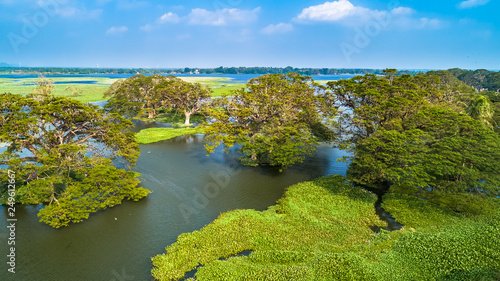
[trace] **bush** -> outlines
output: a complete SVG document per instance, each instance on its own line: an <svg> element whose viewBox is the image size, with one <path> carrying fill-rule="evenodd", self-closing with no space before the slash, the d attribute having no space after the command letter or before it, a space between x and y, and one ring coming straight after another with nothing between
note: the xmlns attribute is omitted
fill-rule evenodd
<svg viewBox="0 0 500 281"><path fill-rule="evenodd" d="M385 262L389 263L392 268L402 268L398 276L403 280L409 280L411 276L418 276L418 280L472 280L470 279L459 279L467 276L473 278L487 276L493 276L500 271L500 246L498 242L500 238L500 215L483 218L477 222L466 221L455 225L450 225L442 232L414 232L403 235L394 245L391 251L384 258Z"/></svg>
<svg viewBox="0 0 500 281"><path fill-rule="evenodd" d="M461 215L456 213L449 209L423 199L418 198L410 195L395 193L388 193L383 196L382 207L388 212L399 222L408 227L420 229L438 229L443 228L450 224L458 223L465 218Z"/></svg>

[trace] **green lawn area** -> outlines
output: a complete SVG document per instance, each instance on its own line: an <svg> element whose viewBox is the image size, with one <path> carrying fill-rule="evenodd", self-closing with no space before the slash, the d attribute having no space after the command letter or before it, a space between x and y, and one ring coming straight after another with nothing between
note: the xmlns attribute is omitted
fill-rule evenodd
<svg viewBox="0 0 500 281"><path fill-rule="evenodd" d="M187 135L195 134L205 132L200 128L183 128L179 129L175 128L148 128L150 129L145 129L136 134L136 138L139 144L147 144L170 139L180 136Z"/></svg>
<svg viewBox="0 0 500 281"><path fill-rule="evenodd" d="M212 89L213 93L212 97L219 97L223 95L221 94L225 94L229 95L232 90L237 90L242 89L246 87L246 84L240 83L213 83L209 85L208 86Z"/></svg>
<svg viewBox="0 0 500 281"><path fill-rule="evenodd" d="M221 214L217 219L200 230L180 235L175 243L166 248L166 253L152 258L153 266L152 275L158 280L178 280L191 270L198 269L194 280L346 280L500 280L500 213L473 219L454 214L445 208L423 200L418 204L407 204L407 211L400 213L395 219L412 223L412 227L404 227L400 230L391 232L383 230L376 234L370 227L386 225L375 214L374 204L376 199L375 195L345 182L345 177L332 176L291 186L277 204L262 212L251 210L236 210ZM389 197L386 207L398 206L402 200L413 200L406 197L398 198L398 202ZM441 224L448 219L447 227L437 228L428 226ZM236 256L245 251L251 251L250 256Z"/></svg>
<svg viewBox="0 0 500 281"><path fill-rule="evenodd" d="M78 83L60 84L55 84L52 93L57 96L71 97L82 102L92 102L104 100L103 95L110 85L120 79L113 79L98 77L58 77L54 78L49 78L55 82L67 82L76 81L80 82L89 81L96 81L96 84L82 84ZM228 94L232 90L240 89L245 87L246 84L217 82L215 81L230 81L230 78L220 77L179 77L182 79L189 82L196 82L209 87L214 91L213 97L220 97L223 93ZM37 78L22 78L18 79L10 78L0 78L0 93L27 94L32 93L35 87L34 83L39 79ZM71 90L67 87L71 87L78 90L81 94L77 96L73 96Z"/></svg>
<svg viewBox="0 0 500 281"><path fill-rule="evenodd" d="M56 96L70 97L83 102L89 102L102 101L104 92L108 89L111 84L118 79L112 79L97 77L68 77L66 78L50 78L55 82L59 82L76 81L80 82L89 81L96 81L97 84L81 84L77 83L63 84L55 84L52 93ZM7 92L15 94L23 94L23 95L32 93L35 87L34 83L39 79L37 78L10 79L0 78L0 93L4 93ZM73 96L72 91L67 87L71 87L78 90L81 94L77 96Z"/></svg>

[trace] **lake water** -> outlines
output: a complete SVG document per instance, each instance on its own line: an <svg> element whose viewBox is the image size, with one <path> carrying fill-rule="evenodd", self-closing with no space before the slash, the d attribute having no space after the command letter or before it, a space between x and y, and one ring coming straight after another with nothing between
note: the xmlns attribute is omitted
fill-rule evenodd
<svg viewBox="0 0 500 281"><path fill-rule="evenodd" d="M217 77L230 78L230 81L221 81L227 83L245 83L249 80L261 76L260 74L194 74L174 74L175 76L180 77ZM133 74L96 74L92 75L47 75L46 78L91 78L96 77L101 78L120 79L129 78L133 76ZM333 80L348 79L354 77L353 75L312 75L311 77L315 80ZM17 79L34 78L38 78L38 75L0 75L0 78ZM96 81L92 83L82 82L79 83L86 84L94 84L98 82ZM68 84L72 81L65 81L64 84Z"/></svg>
<svg viewBox="0 0 500 281"><path fill-rule="evenodd" d="M236 209L248 209L265 210L283 195L285 188L296 183L332 174L346 174L346 163L334 161L346 154L329 146L319 146L315 156L281 173L276 168L268 167L253 168L239 166L236 153L225 154L219 149L208 158L202 143L203 135L193 135L141 146L142 152L137 163L137 171L142 173L142 186L154 192L140 202L129 202L93 215L82 223L59 229L54 229L37 221L38 206L16 206L16 274L8 273L6 264L8 252L7 237L7 208L0 205L0 253L3 257L0 269L0 280L35 280L39 281L78 280L151 280L151 257L165 252L165 247L175 242L178 235L202 228L223 212Z"/></svg>
<svg viewBox="0 0 500 281"><path fill-rule="evenodd" d="M347 154L327 145L319 146L315 156L307 158L302 164L294 166L282 173L271 167L243 167L235 160L238 156L235 152L227 154L220 149L208 157L202 143L203 135L193 135L141 146L141 151L136 170L142 174L141 185L153 192L146 198L138 202L129 202L93 215L87 221L61 229L54 229L38 221L37 213L40 206L16 206L16 274L8 273L6 264L8 252L7 237L7 208L0 205L0 255L4 257L0 270L0 280L35 280L39 281L76 280L151 280L151 257L165 252L165 247L175 242L178 235L199 229L211 222L222 212L237 209L250 209L263 210L272 205L283 195L285 188L296 183L333 174L346 174L346 164L335 160ZM205 77L209 76L233 78L231 82L240 83L261 75L178 75ZM133 75L60 75L48 77L86 77L127 78ZM334 80L353 77L344 75L312 77L316 80ZM0 75L0 78L36 78L36 75ZM135 131L154 126L166 126L163 124L136 126ZM97 102L100 106L106 102Z"/></svg>

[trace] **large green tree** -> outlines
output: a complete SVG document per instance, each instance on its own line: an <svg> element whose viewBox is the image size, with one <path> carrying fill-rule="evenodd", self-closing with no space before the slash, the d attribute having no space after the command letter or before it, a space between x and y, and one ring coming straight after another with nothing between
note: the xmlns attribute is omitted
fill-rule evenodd
<svg viewBox="0 0 500 281"><path fill-rule="evenodd" d="M139 182L134 172L129 170L135 163L140 152L133 133L128 131L132 123L116 114L107 114L99 107L89 104L83 104L75 100L43 94L26 97L21 95L4 94L0 96L0 142L6 143L8 147L0 151L1 177L0 191L3 205L7 202L7 169L16 172L16 202L23 204L41 204L46 205L38 214L42 221L54 227L66 226L71 223L77 223L89 217L90 214L119 204L125 199L137 201L147 195L149 191L138 186Z"/></svg>
<svg viewBox="0 0 500 281"><path fill-rule="evenodd" d="M182 112L185 117L185 124L189 126L191 116L203 110L209 103L212 93L211 89L198 83L190 83L178 78L173 78L167 83L165 83L161 91L161 94L164 99L168 101L169 105L174 109Z"/></svg>
<svg viewBox="0 0 500 281"><path fill-rule="evenodd" d="M493 131L467 115L450 109L445 93L433 87L434 83L427 78L406 76L396 77L390 82L388 78L369 75L348 80L343 80L329 83L329 90L343 114L339 115L339 131L344 137L338 140L341 146L351 150L353 154L348 172L350 180L356 183L381 188L386 188L393 185L402 185L423 190L432 190L481 193L487 191L491 195L499 192L500 180L500 139Z"/></svg>
<svg viewBox="0 0 500 281"><path fill-rule="evenodd" d="M466 111L472 118L479 120L488 127L493 128L494 119L493 121L494 110L488 97L483 95L475 95L469 102Z"/></svg>
<svg viewBox="0 0 500 281"><path fill-rule="evenodd" d="M317 87L311 85L312 79L293 73L281 74L266 75L252 79L247 84L247 89L235 90L231 96L224 96L214 102L214 107L211 113L212 120L206 130L205 146L210 154L218 146L223 144L226 150L236 144L240 145L239 152L243 154L242 162L251 165L270 165L285 168L295 163L303 161L306 156L312 154L315 150L319 135L326 136L328 130L321 121L322 96L318 94Z"/></svg>
<svg viewBox="0 0 500 281"><path fill-rule="evenodd" d="M139 75L134 76L124 80L117 80L106 92L104 97L110 99L104 108L113 112L119 113L124 116L130 118L136 117L140 112L147 112L149 120L150 119L156 118L158 109L168 105L167 101L162 94L166 84L177 78L171 76L153 75L149 76Z"/></svg>
<svg viewBox="0 0 500 281"><path fill-rule="evenodd" d="M202 111L212 94L210 89L198 83L190 83L173 76L152 75L152 76L137 75L124 80L119 80L112 85L105 94L105 97L110 97L109 101L105 107L112 112L117 112L129 118L135 117L143 112L147 112L149 120L157 117L159 108L171 109L182 112L185 117L185 124L189 126L191 116Z"/></svg>
<svg viewBox="0 0 500 281"><path fill-rule="evenodd" d="M486 119L492 126L494 130L498 133L500 133L500 93L498 92L487 91L485 92L481 92L481 95L486 96L490 104L490 113L492 114L492 118Z"/></svg>

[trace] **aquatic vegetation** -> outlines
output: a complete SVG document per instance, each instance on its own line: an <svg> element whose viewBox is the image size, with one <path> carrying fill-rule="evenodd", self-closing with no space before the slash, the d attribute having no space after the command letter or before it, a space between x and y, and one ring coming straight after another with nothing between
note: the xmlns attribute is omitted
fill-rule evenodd
<svg viewBox="0 0 500 281"><path fill-rule="evenodd" d="M383 230L377 234L369 227L385 225L376 215L373 206L376 199L375 195L345 181L344 177L336 175L290 186L283 198L265 211L237 210L221 214L215 221L198 231L180 235L177 242L167 247L165 254L154 257L152 275L159 280L178 280L191 270L198 269L194 280L496 280L500 273L500 245L494 242L500 239L500 213L470 219L433 203L409 196L386 194L384 207L392 211L397 220L409 224L401 230L390 232ZM236 256L243 251L252 251L248 256Z"/></svg>

